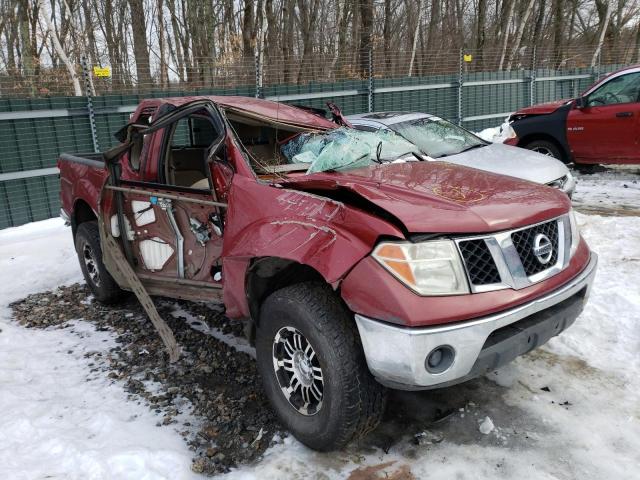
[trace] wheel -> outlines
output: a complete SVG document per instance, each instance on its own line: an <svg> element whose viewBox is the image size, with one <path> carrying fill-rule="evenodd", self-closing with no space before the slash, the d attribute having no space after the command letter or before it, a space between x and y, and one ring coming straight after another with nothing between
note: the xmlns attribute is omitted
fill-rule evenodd
<svg viewBox="0 0 640 480"><path fill-rule="evenodd" d="M316 282L306 282L283 288L271 294L262 304L256 335L257 364L267 395L281 421L298 440L313 449L323 451L338 449L375 428L381 419L386 403L386 389L375 380L368 370L355 323L335 293L326 285Z"/></svg>
<svg viewBox="0 0 640 480"><path fill-rule="evenodd" d="M87 284L97 300L103 303L113 303L120 299L123 292L107 270L102 261L102 255L98 225L96 221L91 221L80 224L77 230L75 240L75 245L83 275Z"/></svg>
<svg viewBox="0 0 640 480"><path fill-rule="evenodd" d="M542 154L548 156L555 158L566 163L566 161L559 147L554 143L550 141L542 140L535 140L525 145L525 148Z"/></svg>

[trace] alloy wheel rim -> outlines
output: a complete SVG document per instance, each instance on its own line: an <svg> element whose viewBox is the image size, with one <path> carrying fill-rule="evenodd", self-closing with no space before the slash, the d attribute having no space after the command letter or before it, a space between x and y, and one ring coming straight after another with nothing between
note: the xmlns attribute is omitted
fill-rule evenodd
<svg viewBox="0 0 640 480"><path fill-rule="evenodd" d="M83 258L85 265L86 269L90 279L94 286L98 287L100 284L100 278L93 250L90 245L85 243L82 250Z"/></svg>
<svg viewBox="0 0 640 480"><path fill-rule="evenodd" d="M298 330L292 327L283 327L276 333L273 343L273 365L278 383L285 397L291 406L304 416L312 416L319 412L322 406L324 390L324 383L323 372L317 356L313 347L306 337Z"/></svg>
<svg viewBox="0 0 640 480"><path fill-rule="evenodd" d="M555 158L555 157L548 148L542 147L537 147L532 150L543 155L548 156Z"/></svg>

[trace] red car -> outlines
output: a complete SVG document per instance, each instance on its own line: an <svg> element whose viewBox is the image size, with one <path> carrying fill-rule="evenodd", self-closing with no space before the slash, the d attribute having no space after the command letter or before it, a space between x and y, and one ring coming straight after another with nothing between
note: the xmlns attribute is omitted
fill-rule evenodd
<svg viewBox="0 0 640 480"><path fill-rule="evenodd" d="M195 97L143 100L127 126L116 135L123 144L103 154L60 156L62 215L70 223L82 272L97 301L118 302L124 289L136 293L163 339L173 337L147 295L154 295L198 301L223 301L227 316L244 321L257 353L257 365L269 400L285 426L306 445L321 450L337 449L376 426L385 408L386 389L430 389L458 383L490 371L539 346L568 328L583 310L596 270L597 257L580 236L568 197L557 189L462 166L421 160L410 143L389 133L337 129L333 123L300 109L264 100L238 97Z"/></svg>
<svg viewBox="0 0 640 480"><path fill-rule="evenodd" d="M511 115L512 136L505 143L526 148L555 157L567 163L572 162L579 164L640 164L640 66L634 66L611 73L590 87L575 99L556 101L524 108Z"/></svg>

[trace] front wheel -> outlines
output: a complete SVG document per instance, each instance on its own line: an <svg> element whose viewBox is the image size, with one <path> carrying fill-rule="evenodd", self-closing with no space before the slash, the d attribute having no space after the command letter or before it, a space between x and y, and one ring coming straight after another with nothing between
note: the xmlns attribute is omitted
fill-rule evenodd
<svg viewBox="0 0 640 480"><path fill-rule="evenodd" d="M541 154L555 158L566 163L566 161L559 147L554 143L550 141L544 140L534 140L523 147Z"/></svg>
<svg viewBox="0 0 640 480"><path fill-rule="evenodd" d="M311 448L322 451L338 449L375 428L381 419L386 401L386 389L376 382L368 370L355 325L348 311L328 286L314 282L306 282L278 290L269 296L262 305L256 335L257 363L267 395L280 419L296 438Z"/></svg>

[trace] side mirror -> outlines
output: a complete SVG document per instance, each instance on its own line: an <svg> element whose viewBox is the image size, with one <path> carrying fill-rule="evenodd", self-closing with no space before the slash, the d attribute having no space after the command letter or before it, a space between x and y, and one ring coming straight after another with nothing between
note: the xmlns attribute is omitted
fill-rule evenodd
<svg viewBox="0 0 640 480"><path fill-rule="evenodd" d="M587 105L587 100L585 97L579 96L575 101L575 105L577 109L582 109L586 107Z"/></svg>

